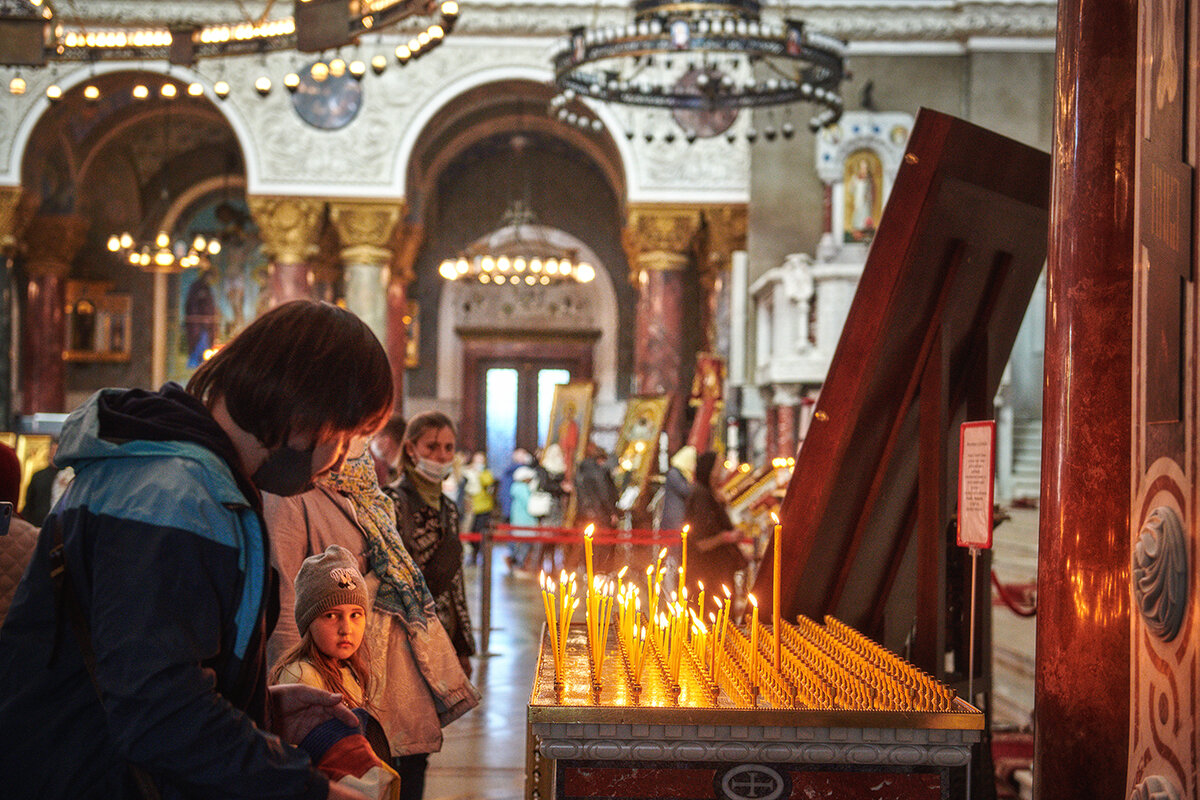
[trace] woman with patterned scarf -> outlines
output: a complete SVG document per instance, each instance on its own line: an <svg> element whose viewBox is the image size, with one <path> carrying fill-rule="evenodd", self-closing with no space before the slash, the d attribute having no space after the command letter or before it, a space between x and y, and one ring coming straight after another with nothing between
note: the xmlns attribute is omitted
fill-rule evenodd
<svg viewBox="0 0 1200 800"><path fill-rule="evenodd" d="M421 573L401 541L392 500L381 491L365 439L339 469L318 480L315 489L289 498L264 495L264 508L275 564L280 576L280 617L267 651L272 662L300 639L294 623L294 578L304 558L337 543L356 555L373 605L363 642L371 674L373 708L387 735L395 769L401 777L401 800L422 798L428 754L441 750L442 728L478 704L480 696L461 667L454 648L437 614L434 600Z"/></svg>

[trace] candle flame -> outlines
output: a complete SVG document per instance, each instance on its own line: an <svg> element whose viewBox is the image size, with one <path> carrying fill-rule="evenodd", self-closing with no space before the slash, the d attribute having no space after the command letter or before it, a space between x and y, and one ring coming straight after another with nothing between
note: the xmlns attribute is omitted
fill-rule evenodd
<svg viewBox="0 0 1200 800"><path fill-rule="evenodd" d="M748 599L752 606L756 607L757 609L758 603L754 595L752 593L748 595Z"/></svg>
<svg viewBox="0 0 1200 800"><path fill-rule="evenodd" d="M595 527L594 523L589 523L586 527L584 533L585 538L590 538L594 535L594 531Z"/></svg>
<svg viewBox="0 0 1200 800"><path fill-rule="evenodd" d="M776 525L780 524L780 520L778 516L775 512L771 512L771 516L774 523Z"/></svg>
<svg viewBox="0 0 1200 800"><path fill-rule="evenodd" d="M668 548L664 546L661 550L658 556L659 561L667 556Z"/></svg>
<svg viewBox="0 0 1200 800"><path fill-rule="evenodd" d="M618 573L618 580L622 580L628 569L628 565L627 564L622 567Z"/></svg>
<svg viewBox="0 0 1200 800"><path fill-rule="evenodd" d="M722 584L722 589L726 596L731 598L732 594L730 589L726 585Z"/></svg>
<svg viewBox="0 0 1200 800"><path fill-rule="evenodd" d="M698 580L697 583L699 589L702 593L704 590L704 586L703 582Z"/></svg>
<svg viewBox="0 0 1200 800"><path fill-rule="evenodd" d="M685 523L682 527L681 532L682 536L686 537L690 530L690 524Z"/></svg>

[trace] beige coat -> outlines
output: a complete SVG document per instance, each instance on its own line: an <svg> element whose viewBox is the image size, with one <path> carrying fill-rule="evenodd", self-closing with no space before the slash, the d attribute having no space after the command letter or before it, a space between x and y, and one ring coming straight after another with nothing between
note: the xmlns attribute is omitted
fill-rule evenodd
<svg viewBox="0 0 1200 800"><path fill-rule="evenodd" d="M480 695L464 673L445 630L434 618L423 633L411 638L396 618L390 614L370 611L363 643L371 675L371 709L385 730L393 756L440 751L442 740L441 728L478 704ZM264 493L264 511L272 552L272 560L280 576L280 617L268 643L268 658L272 663L300 639L294 616L294 579L305 557L322 552L331 544L341 545L357 556L372 602L380 582L367 561L367 544L360 528L349 521L355 518L352 502L339 494L317 489L286 499Z"/></svg>

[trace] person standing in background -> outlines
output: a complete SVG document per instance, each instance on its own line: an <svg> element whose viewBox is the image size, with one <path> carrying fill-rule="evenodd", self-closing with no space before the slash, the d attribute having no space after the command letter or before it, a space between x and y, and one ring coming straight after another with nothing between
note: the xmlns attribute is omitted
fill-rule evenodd
<svg viewBox="0 0 1200 800"><path fill-rule="evenodd" d="M689 592L693 591L698 579L714 593L723 584L732 587L734 573L746 567L747 562L736 544L740 536L734 526L718 493L721 477L718 455L711 450L697 457L693 491L686 504L686 521L691 526L687 542Z"/></svg>
<svg viewBox="0 0 1200 800"><path fill-rule="evenodd" d="M369 447L376 472L379 487L388 486L400 478L400 451L406 425L405 417L394 413L384 426L372 439Z"/></svg>
<svg viewBox="0 0 1200 800"><path fill-rule="evenodd" d="M476 451L464 473L466 477L465 487L469 500L472 517L469 530L473 533L481 536L491 529L492 516L496 506L496 478L488 468L486 461L486 454L482 451ZM474 564L478 559L479 543L472 542L469 546L470 550L468 558Z"/></svg>
<svg viewBox="0 0 1200 800"><path fill-rule="evenodd" d="M25 503L20 510L21 516L35 526L40 527L51 510L53 503L57 498L53 493L53 488L59 469L54 463L53 459L57 446L57 438L52 440L50 451L50 463L33 474L26 492Z"/></svg>
<svg viewBox="0 0 1200 800"><path fill-rule="evenodd" d="M427 411L409 420L402 446L402 474L398 483L386 491L395 503L396 525L406 548L421 571L436 603L437 613L455 649L464 672L469 678L475 647L463 582L463 549L458 534L458 510L453 500L443 493L443 483L452 472L456 438L453 424L443 412Z"/></svg>

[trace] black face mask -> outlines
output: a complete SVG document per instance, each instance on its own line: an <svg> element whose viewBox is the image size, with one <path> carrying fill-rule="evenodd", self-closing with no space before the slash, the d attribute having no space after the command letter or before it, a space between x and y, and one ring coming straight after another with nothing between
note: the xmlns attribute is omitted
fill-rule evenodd
<svg viewBox="0 0 1200 800"><path fill-rule="evenodd" d="M252 482L261 491L284 497L296 495L313 488L312 464L315 448L315 444L304 450L299 450L286 445L273 450L251 477Z"/></svg>

